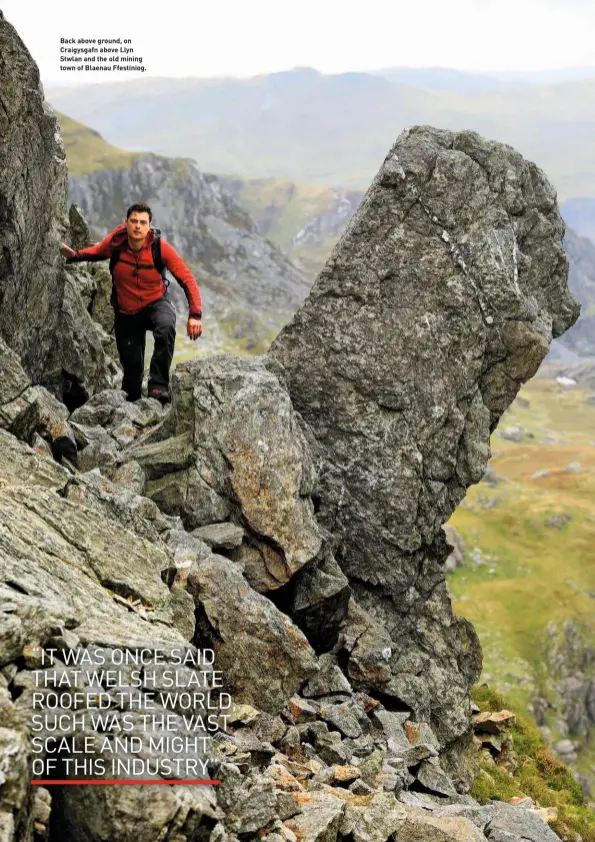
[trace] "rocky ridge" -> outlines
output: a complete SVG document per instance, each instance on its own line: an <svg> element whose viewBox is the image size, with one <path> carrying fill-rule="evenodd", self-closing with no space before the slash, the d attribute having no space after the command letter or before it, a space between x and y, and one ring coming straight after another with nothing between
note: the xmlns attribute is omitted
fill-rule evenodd
<svg viewBox="0 0 595 842"><path fill-rule="evenodd" d="M174 373L170 411L147 399L128 405L122 392L95 386L93 368L83 371L90 399L67 408L63 382L31 383L53 371L50 350L18 360L23 337L8 331L0 346L0 590L0 726L2 769L0 826L6 840L153 840L379 842L390 839L551 840L557 838L535 811L509 805L481 808L467 793L477 765L468 689L480 671L480 651L472 628L453 616L441 569L449 550L439 525L485 468L490 428L544 355L549 341L578 315L567 290L560 222L551 188L541 172L510 150L466 133L455 136L422 127L398 139L322 281L265 359L246 360L225 356L183 364ZM98 645L109 652L166 646L213 649L235 703L228 727L217 730L206 762L219 787L41 787L30 784L33 675L50 651L66 672L71 652ZM361 325L361 291L370 280L377 288L377 334L359 358L341 345L349 336L345 315ZM417 320L391 322L391 298L397 289L412 313L416 304L438 319L430 355L421 355ZM86 301L98 299L97 279L81 269L71 282L78 310L91 320ZM13 28L1 19L4 61L34 64ZM427 270L425 296L409 287L413 257ZM52 347L67 347L79 326L61 319ZM495 231L506 239L514 231L508 263L501 264ZM309 330L332 316L324 350ZM18 246L23 254L36 245L36 228L25 228ZM116 718L133 713L126 697L110 706ZM313 401L305 394L299 368L312 373ZM391 361L396 371L377 374L374 354ZM75 210L69 237L86 233ZM455 302L440 297L445 270ZM51 302L33 297L30 305L42 310ZM42 102L38 82L27 97ZM7 67L16 88L22 75ZM396 334L403 347L383 344Z"/></svg>
<svg viewBox="0 0 595 842"><path fill-rule="evenodd" d="M202 365L180 365L175 377L171 412L148 398L129 405L121 391L101 391L64 420L64 407L47 396L46 413L34 416L1 393L3 427L21 431L29 444L0 429L0 511L4 525L0 540L1 721L5 782L0 789L0 819L8 840L195 839L197 832L213 842L244 840L407 840L411 839L496 840L502 827L512 835L506 839L557 839L536 810L506 805L480 807L442 767L442 743L431 728L408 711L395 711L361 689L341 664L340 651L359 630L343 628L335 645L318 655L290 616L276 607L270 594L311 556L320 554L321 535L307 502L311 468L306 445L288 402L286 420L272 424L279 397L275 380L261 363L216 357ZM55 668L68 675L73 651L100 646L108 653L122 649L212 646L235 702L226 729L217 731L208 755L209 774L222 782L211 789L174 785L147 799L142 788L68 787L63 790L29 786L34 672L43 668L42 651L53 654ZM226 458L243 453L240 476L222 476L216 490L196 479L210 476L217 445L226 447ZM27 380L15 354L0 342L2 383ZM272 420L248 429L239 409L250 390L259 405L254 418ZM322 575L302 586L310 601L325 601L325 582ZM214 428L217 411L220 420L237 414L237 419L205 442L205 428ZM218 398L204 427L195 426L208 394ZM57 427L77 447L62 457L56 450ZM281 512L272 502L279 489L291 487L291 477L298 479ZM272 456L257 467L261 495L254 488L254 458L261 457L263 442ZM138 724L132 733L144 741L139 757L149 758L148 735ZM110 709L118 718L132 714L130 706L113 702ZM83 735L66 727L60 734L80 740ZM106 736L87 729L83 736L98 741ZM172 496L171 481L179 482L186 471L186 479ZM277 544L277 559L267 549L268 540ZM157 710L180 716L164 702ZM538 835L525 837L525 825ZM473 767L472 748L465 762Z"/></svg>

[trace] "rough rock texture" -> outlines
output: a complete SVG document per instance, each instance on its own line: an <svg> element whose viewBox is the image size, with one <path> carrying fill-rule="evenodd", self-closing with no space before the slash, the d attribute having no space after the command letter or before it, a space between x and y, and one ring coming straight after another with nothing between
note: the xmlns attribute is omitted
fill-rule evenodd
<svg viewBox="0 0 595 842"><path fill-rule="evenodd" d="M422 713L427 709L440 740L450 742L468 729L468 690L481 671L479 645L471 626L452 614L442 568L447 552L441 527L464 496L467 487L483 477L489 455L489 434L523 382L535 373L551 342L577 319L578 309L567 287L568 264L562 246L563 227L554 192L541 171L509 147L483 140L473 132L454 133L419 126L400 135L303 306L269 349L270 366L284 379L294 404L312 430L322 452L319 519L335 536L336 556L361 606L387 630L394 645L387 650L391 673L370 685Z"/></svg>
<svg viewBox="0 0 595 842"><path fill-rule="evenodd" d="M458 816L447 816L412 807L406 809L406 819L403 825L396 833L394 837L395 842L482 842L485 838L483 834L469 819Z"/></svg>
<svg viewBox="0 0 595 842"><path fill-rule="evenodd" d="M0 95L0 281L0 331L6 342L21 355L26 370L36 379L43 375L47 355L52 345L60 315L65 279L59 248L66 221L63 217L65 212L67 179L65 155L55 116L44 100L37 67L15 30L0 13L0 76L3 80Z"/></svg>
<svg viewBox="0 0 595 842"><path fill-rule="evenodd" d="M279 713L285 706L287 701L318 668L314 654L306 639L295 627L286 615L282 613L267 599L253 590L242 575L239 567L224 557L213 555L190 567L187 589L200 606L197 639L209 642L216 652L218 668L223 670L229 687L235 698L270 713ZM267 681L262 681L262 674L267 674Z"/></svg>
<svg viewBox="0 0 595 842"><path fill-rule="evenodd" d="M172 381L172 417L167 429L172 434L165 441L130 449L130 456L145 468L148 481L147 493L167 512L182 516L187 528L193 529L217 521L232 520L247 529L247 541L255 556L255 570L247 577L251 583L260 582L259 590L276 589L319 552L322 542L310 497L314 482L314 470L308 445L297 422L290 400L275 378L260 362L224 356L178 365Z"/></svg>
<svg viewBox="0 0 595 842"><path fill-rule="evenodd" d="M5 342L20 355L24 367L34 382L43 382L60 398L75 385L79 392L85 379L91 391L111 385L116 369L105 355L98 327L91 322L78 294L81 278L66 271L59 249L69 229L66 214L67 174L64 149L54 113L44 100L37 67L15 30L0 14L0 76L3 81L0 97L0 309L0 332Z"/></svg>

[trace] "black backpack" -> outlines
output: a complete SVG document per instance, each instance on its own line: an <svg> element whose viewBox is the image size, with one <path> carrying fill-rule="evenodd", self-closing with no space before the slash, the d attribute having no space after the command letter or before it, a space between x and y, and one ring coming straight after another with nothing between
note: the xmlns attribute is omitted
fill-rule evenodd
<svg viewBox="0 0 595 842"><path fill-rule="evenodd" d="M155 236L151 247L153 263L154 267L160 272L166 291L169 286L169 281L167 277L167 271L161 255L161 230L153 227L151 229ZM112 291L111 302L114 307L117 303L115 287L113 280L113 271L116 264L120 259L121 252L127 247L126 240L122 247L113 253L110 259L109 266L110 275L112 276Z"/></svg>

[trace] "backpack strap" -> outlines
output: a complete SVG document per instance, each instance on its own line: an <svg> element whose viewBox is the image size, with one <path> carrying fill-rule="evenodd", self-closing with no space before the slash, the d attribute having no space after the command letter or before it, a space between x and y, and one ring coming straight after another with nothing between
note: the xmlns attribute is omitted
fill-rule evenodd
<svg viewBox="0 0 595 842"><path fill-rule="evenodd" d="M169 280L167 277L167 271L162 258L161 249L161 231L157 228L152 228L155 236L152 245L152 254L153 264L160 273L165 287L169 287Z"/></svg>

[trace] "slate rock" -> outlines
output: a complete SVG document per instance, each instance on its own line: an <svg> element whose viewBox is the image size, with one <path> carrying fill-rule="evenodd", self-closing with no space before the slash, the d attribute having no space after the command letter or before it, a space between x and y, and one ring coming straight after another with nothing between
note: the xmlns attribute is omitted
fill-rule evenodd
<svg viewBox="0 0 595 842"><path fill-rule="evenodd" d="M244 529L240 526L230 522L224 523L212 524L197 528L193 533L210 547L217 548L232 549L241 545L244 534Z"/></svg>
<svg viewBox="0 0 595 842"><path fill-rule="evenodd" d="M272 343L266 362L286 386L295 406L321 449L318 520L334 535L332 547L357 601L387 629L398 628L398 652L432 653L432 668L404 676L396 663L391 665L392 676L418 719L428 719L443 742L454 740L469 729L468 695L481 670L481 649L471 626L452 612L442 566L448 551L441 528L465 495L467 487L483 478L489 456L489 435L523 383L536 372L552 340L577 321L578 308L568 289L568 263L562 244L564 229L553 188L539 169L508 146L485 140L472 132L450 132L423 126L404 130L391 149L360 206L300 310Z"/></svg>
<svg viewBox="0 0 595 842"><path fill-rule="evenodd" d="M321 539L310 497L314 481L314 470L307 441L299 426L288 395L260 361L219 356L180 364L172 377L172 421L176 437L188 432L192 438L196 468L189 471L185 508L179 513L186 518L189 510L200 511L204 508L203 499L207 490L225 500L230 508L236 510L242 524L260 540L276 551L282 568L280 585L320 551ZM187 527L205 525L224 518L211 518L200 525L195 517L186 523ZM193 475L201 480L193 483Z"/></svg>
<svg viewBox="0 0 595 842"><path fill-rule="evenodd" d="M405 805L406 817L405 821L394 837L395 842L485 842L485 836L472 822L465 818L457 816L453 817L440 815L439 811L429 812L420 808Z"/></svg>
<svg viewBox="0 0 595 842"><path fill-rule="evenodd" d="M287 700L317 668L314 653L303 634L269 600L252 590L232 561L213 554L192 565L188 575L187 588L195 600L198 610L198 631L216 652L217 661L231 689L235 701L250 704L269 713L278 713L285 707Z"/></svg>
<svg viewBox="0 0 595 842"><path fill-rule="evenodd" d="M309 799L301 802L302 813L286 821L286 826L293 831L301 842L336 842L337 837L345 809L345 805L338 799L331 797L324 793L316 791L309 793Z"/></svg>
<svg viewBox="0 0 595 842"><path fill-rule="evenodd" d="M364 804L347 804L340 828L340 832L345 835L351 834L354 842L386 842L404 824L406 813L405 808L398 802L392 793L383 792L373 794L370 800Z"/></svg>
<svg viewBox="0 0 595 842"><path fill-rule="evenodd" d="M515 834L530 842L557 842L558 837L540 815L534 810L498 801L492 801L489 806L491 821L487 829L488 839L493 831L504 831L511 834Z"/></svg>

